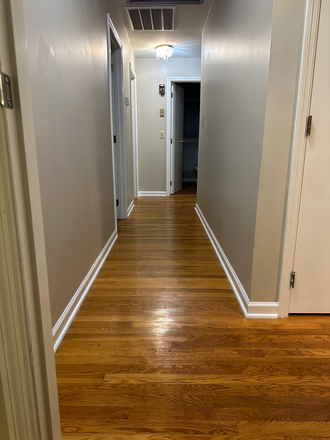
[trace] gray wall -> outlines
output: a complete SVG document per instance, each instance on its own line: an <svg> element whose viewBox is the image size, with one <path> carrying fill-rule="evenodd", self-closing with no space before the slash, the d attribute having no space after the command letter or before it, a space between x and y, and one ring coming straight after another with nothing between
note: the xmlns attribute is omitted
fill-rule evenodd
<svg viewBox="0 0 330 440"><path fill-rule="evenodd" d="M199 77L201 73L201 60L198 58L170 58L167 64L162 60L151 59L147 58L136 58L138 113L138 138L139 184L139 191L166 191L166 139L160 140L160 131L165 131L166 136L166 124L168 113L167 104L166 106L168 89L164 98L159 95L159 84L167 84L167 77ZM165 108L165 117L160 119L159 112L161 108Z"/></svg>
<svg viewBox="0 0 330 440"><path fill-rule="evenodd" d="M287 180L294 118L305 1L295 0L221 0L213 3L203 34L201 116L205 118L205 127L200 133L198 203L246 291L252 301L276 301L277 294L287 187Z"/></svg>
<svg viewBox="0 0 330 440"><path fill-rule="evenodd" d="M25 15L34 115L42 200L53 326L59 318L114 230L115 226L109 105L106 22L106 11L110 13L124 46L124 77L125 95L129 97L129 61L134 62L130 44L117 7L109 1L67 0L25 0ZM131 168L131 145L129 108L125 116L125 129L128 164ZM129 194L133 199L133 189L129 187Z"/></svg>
<svg viewBox="0 0 330 440"><path fill-rule="evenodd" d="M282 247L284 238L287 195L289 177L291 149L293 138L294 121L304 24L305 10L305 0L275 0L274 5L271 51L263 150L260 175L255 242L251 296L251 301L274 301L278 299L282 260Z"/></svg>
<svg viewBox="0 0 330 440"><path fill-rule="evenodd" d="M251 286L256 215L267 96L268 74L270 51L273 1L265 0L220 0L213 3L203 34L202 57L201 118L204 118L204 128L200 129L197 202L248 294Z"/></svg>

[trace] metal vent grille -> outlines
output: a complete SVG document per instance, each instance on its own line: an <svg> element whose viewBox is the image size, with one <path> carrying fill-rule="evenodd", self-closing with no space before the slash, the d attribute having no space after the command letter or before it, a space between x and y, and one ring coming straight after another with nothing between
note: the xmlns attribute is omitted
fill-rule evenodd
<svg viewBox="0 0 330 440"><path fill-rule="evenodd" d="M151 8L126 8L132 29L139 31L143 30L148 31L162 31L167 30L169 31L174 30L174 19L175 7L168 7L164 8L156 7Z"/></svg>

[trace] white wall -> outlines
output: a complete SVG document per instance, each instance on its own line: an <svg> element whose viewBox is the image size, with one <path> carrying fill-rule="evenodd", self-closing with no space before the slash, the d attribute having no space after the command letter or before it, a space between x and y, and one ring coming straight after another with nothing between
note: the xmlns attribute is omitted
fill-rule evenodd
<svg viewBox="0 0 330 440"><path fill-rule="evenodd" d="M203 34L202 66L201 115L204 120L204 128L200 132L198 191L197 202L251 300L259 302L276 300L278 286L284 212L290 151L293 127L302 37L305 0L220 0L213 3Z"/></svg>
<svg viewBox="0 0 330 440"><path fill-rule="evenodd" d="M164 98L159 95L159 84L167 84L167 77L199 77L201 73L201 61L199 58L193 59L185 58L172 58L166 63L162 60L142 58L137 58L136 62L138 109L139 173L139 191L166 191L166 139L160 140L160 131L165 131L166 137L166 124L168 113L166 102L166 95L171 91L167 90ZM160 118L159 113L161 108L165 108L165 118Z"/></svg>
<svg viewBox="0 0 330 440"><path fill-rule="evenodd" d="M134 62L132 50L118 9L112 2L101 0L91 2L87 0L59 0L55 2L48 0L25 0L25 21L32 94L43 212L53 326L57 321L115 229L109 102L107 52L107 12L109 12L124 45L124 78L125 96L129 96L129 61ZM131 168L130 111L128 107L125 114L125 129L128 164ZM129 187L129 196L133 199L133 189Z"/></svg>

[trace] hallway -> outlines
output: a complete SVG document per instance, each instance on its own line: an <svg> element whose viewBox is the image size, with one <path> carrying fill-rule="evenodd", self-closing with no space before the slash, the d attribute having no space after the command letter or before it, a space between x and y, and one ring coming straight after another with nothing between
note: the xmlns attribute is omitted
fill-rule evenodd
<svg viewBox="0 0 330 440"><path fill-rule="evenodd" d="M273 321L244 319L239 306L217 258L194 210L196 196L174 196L176 197L139 198L130 218L119 223L119 237L102 269L56 354L56 359L63 440L149 439L259 439L267 437L273 439L304 439L328 438L330 430L329 333L330 321L328 316L297 316Z"/></svg>

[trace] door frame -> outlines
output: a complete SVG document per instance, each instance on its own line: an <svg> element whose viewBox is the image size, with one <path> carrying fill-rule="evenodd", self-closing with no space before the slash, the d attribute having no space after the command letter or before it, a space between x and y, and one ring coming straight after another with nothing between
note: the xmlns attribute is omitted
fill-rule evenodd
<svg viewBox="0 0 330 440"><path fill-rule="evenodd" d="M299 84L295 125L291 162L290 178L288 194L286 221L282 259L282 266L279 297L279 317L287 317L289 313L290 297L291 293L290 284L290 279L294 264L298 227L304 168L307 139L305 135L306 125L306 120L310 113L317 46L318 33L322 0L307 0L303 41L302 57Z"/></svg>
<svg viewBox="0 0 330 440"><path fill-rule="evenodd" d="M171 133L173 125L173 114L171 93L172 89L172 83L201 83L201 76L198 77L167 77L167 109L166 134L166 196L170 196L170 187L171 165Z"/></svg>
<svg viewBox="0 0 330 440"><path fill-rule="evenodd" d="M110 111L111 141L113 168L114 203L116 218L123 219L127 218L127 189L125 137L124 130L124 95L123 72L123 44L110 17L110 14L107 14L108 22L108 61L109 83ZM111 64L111 41L117 49L114 55L114 70L112 73ZM118 132L116 140L116 144L119 154L115 156L114 137L114 128L117 124ZM119 205L117 210L116 201L116 186L118 186L118 195ZM112 92L112 82L115 81L117 87L114 88L114 92ZM116 227L117 229L117 220Z"/></svg>
<svg viewBox="0 0 330 440"><path fill-rule="evenodd" d="M130 72L130 93L131 97L130 101L131 109L131 119L132 141L133 165L133 197L136 198L138 197L139 185L138 162L138 135L137 112L137 83L136 74L132 66L129 62Z"/></svg>
<svg viewBox="0 0 330 440"><path fill-rule="evenodd" d="M11 316L11 320L1 320L1 331L6 354L2 354L0 371L7 405L7 418L14 426L10 439L26 439L61 440L61 433L52 331L46 255L34 123L24 19L24 5L22 0L0 1L1 13L5 3L7 28L1 23L1 37L6 42L1 45L3 68L11 76L14 100L14 110L4 110L5 137L1 139L3 190L1 198L1 209L5 205L8 211L1 221L1 233L6 236L5 246L1 247L1 266L6 265L1 282L6 282L6 287L2 286L6 303L2 304L2 316ZM6 371L2 370L5 363Z"/></svg>

